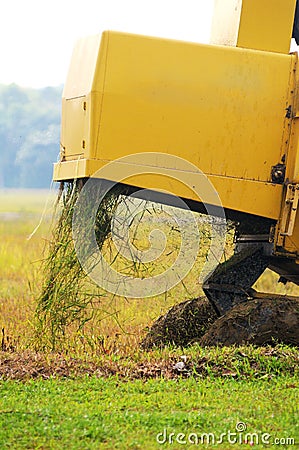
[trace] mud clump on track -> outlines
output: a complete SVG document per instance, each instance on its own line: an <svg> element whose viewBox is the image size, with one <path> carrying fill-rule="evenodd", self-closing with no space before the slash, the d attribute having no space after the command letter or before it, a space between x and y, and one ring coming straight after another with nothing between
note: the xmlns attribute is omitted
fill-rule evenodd
<svg viewBox="0 0 299 450"><path fill-rule="evenodd" d="M141 345L144 349L171 344L183 346L197 342L203 346L222 346L252 344L260 346L279 343L299 346L299 299L281 297L273 299L267 298L251 300L236 306L224 316L218 318L212 307L206 299L202 297L176 305L168 311L166 315L159 318L154 324Z"/></svg>
<svg viewBox="0 0 299 450"><path fill-rule="evenodd" d="M261 345L272 344L275 342L299 346L299 304L298 300L281 297L273 299L269 298L251 300L236 306L224 316L218 319L202 338L199 342L204 346L243 344L250 344Z"/></svg>

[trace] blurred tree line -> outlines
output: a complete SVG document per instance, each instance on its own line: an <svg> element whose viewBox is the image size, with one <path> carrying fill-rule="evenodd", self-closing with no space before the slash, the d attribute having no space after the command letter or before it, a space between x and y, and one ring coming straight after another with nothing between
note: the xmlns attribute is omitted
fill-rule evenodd
<svg viewBox="0 0 299 450"><path fill-rule="evenodd" d="M51 182L53 162L57 160L59 153L61 100L62 87L49 87L41 89L35 89L23 88L11 83L11 85L0 85L0 188L8 187L25 188L43 188L49 187Z"/></svg>

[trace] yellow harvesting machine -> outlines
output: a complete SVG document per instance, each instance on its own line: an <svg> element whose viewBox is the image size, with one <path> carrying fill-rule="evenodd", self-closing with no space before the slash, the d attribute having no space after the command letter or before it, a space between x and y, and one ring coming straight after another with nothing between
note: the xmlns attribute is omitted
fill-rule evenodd
<svg viewBox="0 0 299 450"><path fill-rule="evenodd" d="M201 211L201 203L195 191L200 191L201 173L205 174L217 192L227 217L238 223L238 250L223 270L222 264L203 285L206 294L220 315L248 297L252 285L267 266L281 275L281 281L290 281L299 284L299 73L297 53L289 53L292 35L298 40L299 30L296 0L216 0L212 31L211 44L207 45L107 31L100 36L93 36L80 40L75 48L63 93L60 161L54 165L54 180L61 181L91 178L108 163L114 161L114 170L111 179L133 187L167 191L187 201L194 210ZM213 205L214 201L208 194L204 202Z"/></svg>

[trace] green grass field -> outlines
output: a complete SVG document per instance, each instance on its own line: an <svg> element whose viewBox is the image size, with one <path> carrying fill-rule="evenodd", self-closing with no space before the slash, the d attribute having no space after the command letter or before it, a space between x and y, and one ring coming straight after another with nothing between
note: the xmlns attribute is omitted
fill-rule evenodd
<svg viewBox="0 0 299 450"><path fill-rule="evenodd" d="M279 346L275 348L205 349L195 346L185 349L167 347L163 350L141 351L139 345L147 327L173 304L201 294L197 276L200 265L199 260L185 279L168 293L151 299L128 300L106 294L99 299L97 312L81 331L70 327L63 349L59 354L48 351L36 353L36 342L34 313L42 282L42 261L46 244L50 236L51 214L55 196L44 191L1 191L0 196L0 320L1 334L0 371L0 448L9 449L118 449L191 448L198 446L228 449L249 447L251 439L256 447L266 448L278 445L285 448L294 448L293 440L299 445L298 410L299 398L298 349ZM299 295L298 287L276 285L277 276L268 270L257 283L258 290ZM186 368L182 373L174 369L175 362L181 361L182 356L187 359ZM27 239L39 222L48 197L48 208L44 211L42 224L31 239ZM246 424L249 435L241 431L242 424Z"/></svg>
<svg viewBox="0 0 299 450"><path fill-rule="evenodd" d="M256 382L206 379L199 382L193 379L183 380L150 380L145 383L141 380L123 384L115 377L107 379L55 380L29 382L24 385L19 383L7 382L1 386L0 444L1 448L86 449L123 449L190 448L192 443L202 447L242 448L251 445L243 441L252 440L258 447L266 448L274 443L275 439L282 443L295 438L298 433L298 424L296 420L297 397L296 390L287 377L273 380L271 384L262 381ZM245 424L247 428L243 433L241 424Z"/></svg>

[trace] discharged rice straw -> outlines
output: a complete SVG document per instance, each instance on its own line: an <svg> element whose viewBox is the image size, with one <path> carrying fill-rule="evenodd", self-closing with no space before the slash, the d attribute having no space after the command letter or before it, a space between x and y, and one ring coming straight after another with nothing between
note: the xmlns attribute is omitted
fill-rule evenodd
<svg viewBox="0 0 299 450"><path fill-rule="evenodd" d="M83 179L62 184L58 198L57 218L52 232L52 236L48 246L48 254L43 263L44 278L41 293L37 300L36 317L37 347L57 349L65 340L67 328L74 323L79 330L92 316L92 305L94 301L98 301L101 294L95 285L91 282L78 261L73 242L72 231L72 221L75 205L83 185ZM98 244L100 248L110 232L113 214L119 202L120 194L116 189L111 189L101 203L97 212L96 227Z"/></svg>

